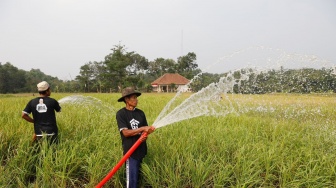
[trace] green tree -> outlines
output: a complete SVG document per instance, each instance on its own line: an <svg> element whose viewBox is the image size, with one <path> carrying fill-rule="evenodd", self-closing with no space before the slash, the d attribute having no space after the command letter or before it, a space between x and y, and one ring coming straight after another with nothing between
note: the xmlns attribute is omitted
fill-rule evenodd
<svg viewBox="0 0 336 188"><path fill-rule="evenodd" d="M90 62L80 67L80 75L76 76L76 80L79 81L79 82L82 87L84 92L90 92L91 90L90 86L94 84L92 82L93 76L93 72L94 72L92 67L92 62Z"/></svg>
<svg viewBox="0 0 336 188"><path fill-rule="evenodd" d="M143 56L137 53L131 52L130 55L130 63L126 68L128 73L136 74L143 73L147 70L148 70L149 64L148 60Z"/></svg>
<svg viewBox="0 0 336 188"><path fill-rule="evenodd" d="M3 65L0 62L0 93L12 93L25 92L24 87L26 83L25 76L25 72L22 70L20 70L16 67L11 64L11 63L8 62Z"/></svg>
<svg viewBox="0 0 336 188"><path fill-rule="evenodd" d="M177 72L176 68L177 66L176 62L172 59L156 58L156 59L150 62L149 63L148 69L147 73L149 74L148 76L152 81L155 79L156 79L166 73L175 73Z"/></svg>
<svg viewBox="0 0 336 188"><path fill-rule="evenodd" d="M8 73L5 69L4 67L0 62L0 93L7 93L8 89L8 80L9 78Z"/></svg>
<svg viewBox="0 0 336 188"><path fill-rule="evenodd" d="M139 90L143 89L145 87L144 80L144 76L148 70L149 64L148 60L143 56L140 56L142 55L135 53L131 53L130 56L131 63L130 65L126 67L127 73L128 76L126 78L124 84L134 86Z"/></svg>
<svg viewBox="0 0 336 188"><path fill-rule="evenodd" d="M25 77L26 81L26 85L27 91L32 92L36 92L36 84L42 81L46 81L52 86L56 86L57 84L57 82L56 82L58 79L54 77L47 75L44 73L39 69L31 69L30 71L26 72Z"/></svg>
<svg viewBox="0 0 336 188"><path fill-rule="evenodd" d="M111 88L116 91L120 91L125 83L125 80L128 75L127 68L126 70L127 67L132 65L131 56L134 52L127 52L125 48L125 46L118 45L111 49L113 53L111 53L105 57L105 59L104 63L106 66L107 74L106 72L106 77L111 83Z"/></svg>
<svg viewBox="0 0 336 188"><path fill-rule="evenodd" d="M189 52L187 55L179 57L177 62L176 69L178 73L184 76L189 79L192 79L196 74L200 72L200 70L197 70L198 65L196 62L196 54L193 52Z"/></svg>
<svg viewBox="0 0 336 188"><path fill-rule="evenodd" d="M105 79L106 75L106 67L103 62L96 62L95 60L91 66L91 67L93 74L93 85L96 89L96 91L102 93L105 88L109 86L109 83L107 79Z"/></svg>

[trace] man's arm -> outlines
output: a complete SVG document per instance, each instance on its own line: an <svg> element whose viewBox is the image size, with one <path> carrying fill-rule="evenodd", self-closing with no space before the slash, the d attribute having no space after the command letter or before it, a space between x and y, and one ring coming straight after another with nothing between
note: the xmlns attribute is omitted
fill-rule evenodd
<svg viewBox="0 0 336 188"><path fill-rule="evenodd" d="M121 131L122 133L125 137L129 137L134 136L140 134L138 133L147 132L149 134L153 132L155 128L156 127L150 126L144 126L142 127L141 127L137 129L131 130L133 129L124 129Z"/></svg>
<svg viewBox="0 0 336 188"><path fill-rule="evenodd" d="M34 119L33 119L27 114L23 112L22 113L22 118L31 123L34 123Z"/></svg>

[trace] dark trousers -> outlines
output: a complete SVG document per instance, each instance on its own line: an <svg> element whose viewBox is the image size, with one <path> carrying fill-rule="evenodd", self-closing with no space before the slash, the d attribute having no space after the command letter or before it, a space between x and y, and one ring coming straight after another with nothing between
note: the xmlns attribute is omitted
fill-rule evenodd
<svg viewBox="0 0 336 188"><path fill-rule="evenodd" d="M139 183L139 178L141 163L142 162L141 160L137 160L130 157L130 158L127 159L126 164L126 187L129 188L137 188Z"/></svg>
<svg viewBox="0 0 336 188"><path fill-rule="evenodd" d="M42 143L44 139L46 139L49 145L50 144L58 144L59 140L58 142L58 135L46 136L38 136L34 135L33 142L34 143Z"/></svg>

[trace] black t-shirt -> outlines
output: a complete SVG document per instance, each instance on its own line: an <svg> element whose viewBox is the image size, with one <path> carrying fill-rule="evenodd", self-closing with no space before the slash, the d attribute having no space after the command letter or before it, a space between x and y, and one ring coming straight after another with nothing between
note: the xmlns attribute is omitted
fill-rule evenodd
<svg viewBox="0 0 336 188"><path fill-rule="evenodd" d="M58 127L57 127L55 111L60 112L61 108L59 104L55 99L48 97L37 97L28 102L28 103L23 111L24 113L28 114L32 113L34 121L34 128L35 134L40 135L43 133L50 134L58 134Z"/></svg>
<svg viewBox="0 0 336 188"><path fill-rule="evenodd" d="M129 149L133 146L136 141L140 138L141 134L134 136L130 137L126 137L122 134L121 130L126 129L136 129L143 126L148 126L148 125L145 114L142 110L136 108L132 111L125 109L127 108L122 108L117 112L116 116L117 122L121 137L122 141L123 152L124 154L125 155ZM132 153L131 157L138 160L142 160L145 156L147 153L147 149L146 140L139 145L139 147Z"/></svg>

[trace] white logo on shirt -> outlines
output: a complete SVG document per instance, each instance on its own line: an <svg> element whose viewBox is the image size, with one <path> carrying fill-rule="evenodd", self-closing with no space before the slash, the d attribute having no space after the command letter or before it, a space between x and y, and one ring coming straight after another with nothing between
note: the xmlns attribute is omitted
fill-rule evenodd
<svg viewBox="0 0 336 188"><path fill-rule="evenodd" d="M41 99L40 98L39 103L36 107L36 109L39 113L43 113L47 112L47 106L43 103L43 99Z"/></svg>
<svg viewBox="0 0 336 188"><path fill-rule="evenodd" d="M132 128L133 129L137 129L139 124L139 121L138 121L133 118L130 122L130 124Z"/></svg>

